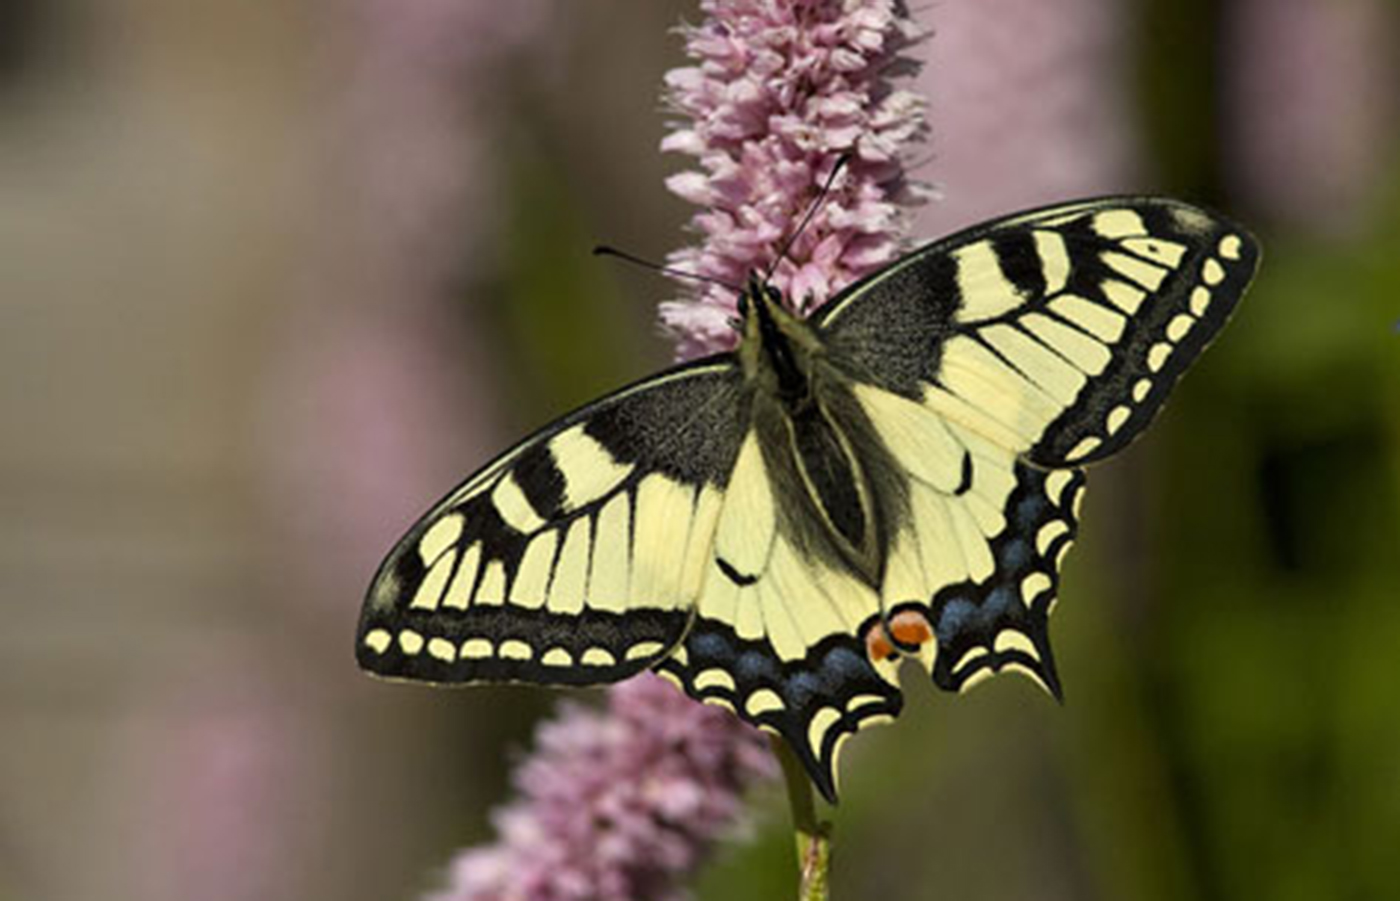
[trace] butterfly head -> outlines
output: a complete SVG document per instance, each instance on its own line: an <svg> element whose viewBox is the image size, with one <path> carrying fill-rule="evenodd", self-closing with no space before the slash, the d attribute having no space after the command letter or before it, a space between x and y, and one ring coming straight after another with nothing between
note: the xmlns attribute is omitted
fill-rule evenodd
<svg viewBox="0 0 1400 901"><path fill-rule="evenodd" d="M751 275L744 289L740 291L736 304L737 317L730 321L731 326L739 333L740 343L755 346L773 343L780 340L780 335L791 332L791 324L796 318L786 307L782 294L777 288L763 280L758 273Z"/></svg>

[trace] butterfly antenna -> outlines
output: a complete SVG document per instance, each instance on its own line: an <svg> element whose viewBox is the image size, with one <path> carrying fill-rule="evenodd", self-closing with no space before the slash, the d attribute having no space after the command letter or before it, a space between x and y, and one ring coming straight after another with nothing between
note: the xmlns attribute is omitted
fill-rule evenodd
<svg viewBox="0 0 1400 901"><path fill-rule="evenodd" d="M847 152L838 157L832 170L818 193L809 206L798 226L788 237L766 272L763 281L765 285L770 281L781 261L787 258L787 254L821 207L831 190L837 177L852 158L852 154Z"/></svg>
<svg viewBox="0 0 1400 901"><path fill-rule="evenodd" d="M694 280L721 286L737 293L742 293L742 288L720 279L670 267L647 260L606 245L595 246L592 252L596 256L604 256L617 258L637 266L675 277Z"/></svg>

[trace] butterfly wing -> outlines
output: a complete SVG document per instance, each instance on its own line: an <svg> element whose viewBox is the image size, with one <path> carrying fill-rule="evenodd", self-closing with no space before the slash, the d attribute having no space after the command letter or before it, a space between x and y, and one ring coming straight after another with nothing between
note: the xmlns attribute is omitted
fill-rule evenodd
<svg viewBox="0 0 1400 901"><path fill-rule="evenodd" d="M961 691L976 676L1009 667L1029 675L1058 698L1060 689L1048 641L1047 624L1058 584L1059 564L1077 532L1076 513L1084 481L1082 470L1070 468L1047 471L1020 461L1015 452L918 403L870 385L858 385L855 393L907 483L909 513L894 534L881 590L881 601L894 641L884 644L882 652L892 658L902 650L919 656L940 687Z"/></svg>
<svg viewBox="0 0 1400 901"><path fill-rule="evenodd" d="M882 670L868 658L862 637L879 619L879 600L874 590L852 574L802 552L799 529L783 519L806 507L765 464L757 434L751 431L739 453L721 513L694 622L682 646L657 669L698 700L724 706L760 728L783 736L826 798L835 801L837 758L844 740L868 724L891 721L903 705L891 666Z"/></svg>
<svg viewBox="0 0 1400 901"><path fill-rule="evenodd" d="M1077 530L1076 511L1085 480L1081 467L1120 450L1149 424L1179 376L1226 322L1257 266L1258 246L1242 229L1191 206L1162 198L1107 198L1052 207L984 224L929 246L846 290L817 315L831 358L847 370L873 427L909 480L910 515L894 537L880 598L895 637L887 653L917 653L942 688L960 690L1005 667L1025 672L1058 697L1060 691L1046 632L1063 558Z"/></svg>
<svg viewBox="0 0 1400 901"><path fill-rule="evenodd" d="M843 292L817 315L835 358L849 362L858 377L915 400L1046 467L1093 463L1123 448L1148 425L1183 372L1225 324L1253 275L1259 256L1258 245L1242 228L1195 207L1160 198L1111 198L1060 205L999 220L963 232L919 250Z"/></svg>
<svg viewBox="0 0 1400 901"><path fill-rule="evenodd" d="M359 665L377 675L441 683L522 681L546 684L591 684L619 680L647 668L671 652L689 625L727 484L745 427L747 397L738 367L727 355L670 370L576 411L521 442L453 491L410 529L381 566L370 587L356 636Z"/></svg>

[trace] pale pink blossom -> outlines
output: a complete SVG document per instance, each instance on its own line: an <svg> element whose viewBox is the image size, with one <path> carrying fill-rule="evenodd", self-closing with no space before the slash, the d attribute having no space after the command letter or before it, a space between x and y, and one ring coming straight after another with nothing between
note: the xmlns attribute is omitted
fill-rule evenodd
<svg viewBox="0 0 1400 901"><path fill-rule="evenodd" d="M693 872L717 840L734 830L741 820L745 790L776 775L776 765L761 734L720 709L695 703L657 676L645 674L613 688L602 711L571 703L538 729L534 751L514 772L515 799L493 815L500 840L462 853L450 867L448 886L427 901L593 901L599 899L662 901L686 897L680 880Z"/></svg>
<svg viewBox="0 0 1400 901"><path fill-rule="evenodd" d="M1377 187L1394 161L1400 119L1395 87L1400 81L1400 10L1385 0L1243 0L1228 6L1223 28L1229 58L1236 63L1223 72L1225 171L1243 198L1263 212L1297 228L1343 232L1363 218Z"/></svg>
<svg viewBox="0 0 1400 901"><path fill-rule="evenodd" d="M666 183L672 192L701 208L689 223L700 243L671 253L668 262L673 268L740 285L754 272L765 272L843 154L851 157L829 196L775 269L772 281L798 310L816 309L843 285L895 259L903 246L908 207L926 197L926 189L906 177L906 161L927 132L922 98L894 87L890 79L918 68L904 53L923 35L896 0L701 0L705 21L682 29L693 65L667 74L664 99L675 116L661 149L694 157L697 168L675 174ZM734 292L713 284L686 283L686 297L662 305L661 317L684 359L733 346Z"/></svg>
<svg viewBox="0 0 1400 901"><path fill-rule="evenodd" d="M1077 197L1143 189L1132 78L1137 47L1124 37L1133 31L1134 11L1129 4L1087 0L957 0L935 6L926 63L914 87L925 95L939 126L920 174L938 186L939 202L925 206L917 214L916 234L934 237L1010 212Z"/></svg>

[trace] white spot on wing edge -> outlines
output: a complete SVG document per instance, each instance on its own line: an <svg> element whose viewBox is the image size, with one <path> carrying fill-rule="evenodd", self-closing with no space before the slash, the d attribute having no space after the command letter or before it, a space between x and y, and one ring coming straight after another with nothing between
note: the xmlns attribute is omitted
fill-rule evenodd
<svg viewBox="0 0 1400 901"><path fill-rule="evenodd" d="M499 656L505 659L528 661L533 657L533 650L529 644L519 639L508 639L501 643L499 649Z"/></svg>
<svg viewBox="0 0 1400 901"><path fill-rule="evenodd" d="M1099 447L1102 443L1101 439L1095 436L1090 436L1081 440L1066 456L1066 460L1072 462L1083 458L1087 456Z"/></svg>
<svg viewBox="0 0 1400 901"><path fill-rule="evenodd" d="M1176 316L1169 322L1166 330L1166 334L1169 340L1173 342L1179 342L1184 338L1194 324L1195 319L1189 315L1183 313Z"/></svg>
<svg viewBox="0 0 1400 901"><path fill-rule="evenodd" d="M1111 410L1106 421L1107 432L1111 435L1117 432L1128 420L1131 416L1131 409L1126 406L1120 405Z"/></svg>
<svg viewBox="0 0 1400 901"><path fill-rule="evenodd" d="M983 667L970 675L959 689L959 694L965 694L984 683L994 675L995 671L990 667Z"/></svg>
<svg viewBox="0 0 1400 901"><path fill-rule="evenodd" d="M952 671L955 676L960 672L975 664L989 653L985 647L977 646L968 650L957 662L954 666Z"/></svg>
<svg viewBox="0 0 1400 901"><path fill-rule="evenodd" d="M1035 660L1039 660L1039 654L1030 638L1018 630L1014 629L1002 629L997 635L994 644L994 649L998 654L1010 651L1018 651L1026 654Z"/></svg>
<svg viewBox="0 0 1400 901"><path fill-rule="evenodd" d="M427 648L429 655L444 662L449 663L455 662L457 654L456 646L449 640L439 637L434 637L428 641Z"/></svg>
<svg viewBox="0 0 1400 901"><path fill-rule="evenodd" d="M1189 306L1192 314L1199 317L1204 314L1208 307L1211 299L1211 293L1208 288L1202 286L1198 286L1191 292Z"/></svg>
<svg viewBox="0 0 1400 901"><path fill-rule="evenodd" d="M841 720L841 711L834 707L823 707L813 714L809 723L807 736L809 747L814 757L821 758L824 740L831 727Z"/></svg>
<svg viewBox="0 0 1400 901"><path fill-rule="evenodd" d="M1161 371L1172 351L1172 346L1165 342L1158 342L1149 349L1147 360L1148 365L1151 371L1156 372Z"/></svg>
<svg viewBox="0 0 1400 901"><path fill-rule="evenodd" d="M481 659L494 657L494 646L492 642L484 638L472 638L463 642L460 649L460 656L464 659Z"/></svg>
<svg viewBox="0 0 1400 901"><path fill-rule="evenodd" d="M398 643L403 653L409 656L414 656L422 651L424 644L424 639L422 635L414 630L404 629L399 632L398 639Z"/></svg>
<svg viewBox="0 0 1400 901"><path fill-rule="evenodd" d="M392 642L392 636L386 629L378 628L367 633L363 640L364 644L377 654L381 654L385 653Z"/></svg>
<svg viewBox="0 0 1400 901"><path fill-rule="evenodd" d="M1069 526L1063 519L1054 519L1042 526L1036 535L1036 549L1042 555L1047 553L1052 543L1062 535L1067 534L1069 530Z"/></svg>
<svg viewBox="0 0 1400 901"><path fill-rule="evenodd" d="M1053 470L1045 479L1045 490L1052 503L1057 506L1061 505L1064 491L1074 477L1074 473L1069 470Z"/></svg>
<svg viewBox="0 0 1400 901"><path fill-rule="evenodd" d="M651 641L644 641L634 644L628 649L624 657L628 660L634 660L648 658L655 656L665 650L665 645L659 642Z"/></svg>
<svg viewBox="0 0 1400 901"><path fill-rule="evenodd" d="M694 687L698 691L713 687L727 689L732 691L735 687L735 682L729 673L720 669L707 669L698 674L694 680Z"/></svg>
<svg viewBox="0 0 1400 901"><path fill-rule="evenodd" d="M585 665L594 666L613 666L617 662L615 657L609 650L599 647L592 647L585 650L580 658L580 662Z"/></svg>
<svg viewBox="0 0 1400 901"><path fill-rule="evenodd" d="M1225 279L1225 270L1217 259L1211 258L1204 263L1202 270L1202 277L1206 284L1213 286L1220 284Z"/></svg>
<svg viewBox="0 0 1400 901"><path fill-rule="evenodd" d="M1243 245L1242 239L1237 235L1232 234L1224 237L1219 241L1218 252L1224 258L1230 260L1237 260L1241 258Z"/></svg>
<svg viewBox="0 0 1400 901"><path fill-rule="evenodd" d="M853 696L847 703L846 707L849 712L854 712L866 706L879 705L883 705L887 699L879 695L873 694L861 694ZM931 644L936 644L936 642L931 642Z"/></svg>
<svg viewBox="0 0 1400 901"><path fill-rule="evenodd" d="M1023 579L1021 585L1021 593L1023 602L1028 609L1042 593L1053 588L1053 583L1049 576L1040 572L1033 572ZM999 645L996 650L1001 650Z"/></svg>
<svg viewBox="0 0 1400 901"><path fill-rule="evenodd" d="M745 705L745 711L752 717L757 717L776 710L782 710L785 706L777 693L770 689L760 688L749 695Z"/></svg>

